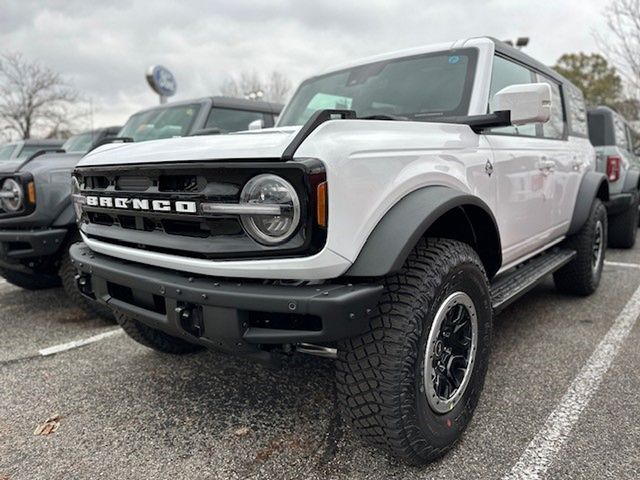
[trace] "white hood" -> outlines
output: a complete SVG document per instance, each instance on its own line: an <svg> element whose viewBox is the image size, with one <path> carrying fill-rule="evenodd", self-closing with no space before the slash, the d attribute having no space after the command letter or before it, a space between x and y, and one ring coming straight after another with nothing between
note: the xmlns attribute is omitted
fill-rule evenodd
<svg viewBox="0 0 640 480"><path fill-rule="evenodd" d="M280 158L300 127L285 127L217 135L207 135L175 138L134 143L115 143L105 145L91 152L82 159L78 166L120 165L207 160L262 159Z"/></svg>

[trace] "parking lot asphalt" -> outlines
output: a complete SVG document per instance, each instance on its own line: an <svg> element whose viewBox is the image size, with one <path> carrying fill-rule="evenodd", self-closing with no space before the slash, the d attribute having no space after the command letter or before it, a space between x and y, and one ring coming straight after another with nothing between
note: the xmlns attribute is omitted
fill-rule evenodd
<svg viewBox="0 0 640 480"><path fill-rule="evenodd" d="M569 297L556 293L550 278L495 318L492 358L484 392L474 419L462 440L448 456L424 468L410 468L363 444L341 420L336 409L333 364L331 360L300 356L288 360L279 371L209 351L179 358L157 354L118 334L82 347L42 358L38 350L112 331L115 324L91 318L70 304L60 289L31 293L0 282L0 468L0 480L112 478L197 479L219 478L320 479L405 479L502 478L510 472L548 422L549 415L561 408L566 394L640 285L640 244L632 251L609 250L602 283L596 295L586 298ZM557 442L544 478L626 479L640 478L640 323L636 323L617 351L604 350L612 362L572 423L563 442ZM46 436L34 436L34 430L55 413L61 416L58 430Z"/></svg>

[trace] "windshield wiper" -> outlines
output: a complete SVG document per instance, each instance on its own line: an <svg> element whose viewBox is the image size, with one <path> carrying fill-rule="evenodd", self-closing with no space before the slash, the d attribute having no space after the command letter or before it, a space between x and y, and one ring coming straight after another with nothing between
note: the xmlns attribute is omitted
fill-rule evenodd
<svg viewBox="0 0 640 480"><path fill-rule="evenodd" d="M363 117L358 117L358 119L367 120L386 120L403 121L407 121L410 119L409 118L405 116L385 114L373 114L375 115L371 115Z"/></svg>

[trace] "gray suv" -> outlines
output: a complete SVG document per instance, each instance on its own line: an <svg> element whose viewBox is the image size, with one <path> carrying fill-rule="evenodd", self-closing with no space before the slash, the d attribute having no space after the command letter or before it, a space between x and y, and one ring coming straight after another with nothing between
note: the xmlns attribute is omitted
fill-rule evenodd
<svg viewBox="0 0 640 480"><path fill-rule="evenodd" d="M588 110L588 119L589 137L596 150L596 170L605 173L609 182L610 199L606 204L609 220L609 246L619 248L631 248L635 243L638 224L638 209L640 198L639 192L640 184L640 161L638 157L640 149L640 137L630 126L623 117L611 108L604 106L599 106Z"/></svg>
<svg viewBox="0 0 640 480"><path fill-rule="evenodd" d="M121 142L138 142L190 135L212 135L259 127L272 127L282 107L278 104L225 97L208 97L199 99L168 103L140 111L132 115L123 127L83 133L69 139L65 145L66 153L60 148L62 142L46 143L55 153L30 156L14 160L0 161L0 274L10 283L30 290L48 288L62 284L69 296L78 304L93 313L105 316L111 316L107 309L81 295L75 285L76 272L68 258L68 246L79 239L70 193L71 172L84 154L104 143ZM19 153L7 149L12 158L19 157Z"/></svg>

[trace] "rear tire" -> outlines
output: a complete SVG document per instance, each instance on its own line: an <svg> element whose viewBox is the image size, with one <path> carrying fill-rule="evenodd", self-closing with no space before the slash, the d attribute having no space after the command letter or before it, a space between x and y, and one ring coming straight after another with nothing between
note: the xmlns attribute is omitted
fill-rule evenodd
<svg viewBox="0 0 640 480"><path fill-rule="evenodd" d="M115 317L118 323L129 337L144 346L159 352L176 355L187 354L202 350L202 347L169 335L159 330L147 326L140 322L121 313L115 313Z"/></svg>
<svg viewBox="0 0 640 480"><path fill-rule="evenodd" d="M564 245L568 248L576 251L577 255L572 261L554 273L554 281L557 289L562 292L576 295L585 296L592 294L597 289L601 278L607 242L607 217L606 210L601 201L596 198L593 202L589 216L580 231L565 240Z"/></svg>
<svg viewBox="0 0 640 480"><path fill-rule="evenodd" d="M38 274L32 274L5 269L0 269L0 275L9 283L24 289L33 291L52 288L60 286L61 282L60 278L54 275Z"/></svg>
<svg viewBox="0 0 640 480"><path fill-rule="evenodd" d="M338 399L344 415L363 439L410 464L421 465L440 457L454 446L469 423L479 399L488 365L491 335L492 313L489 286L483 266L478 256L469 245L448 239L429 239L420 241L409 256L401 271L385 279L385 289L367 332L341 342L338 349L337 374ZM459 350L464 343L466 350Z"/></svg>
<svg viewBox="0 0 640 480"><path fill-rule="evenodd" d="M71 261L68 251L63 256L59 270L59 276L62 282L62 285L67 295L73 303L80 307L90 314L95 315L106 320L116 321L110 309L94 300L88 298L79 291L76 284L75 278L77 271Z"/></svg>
<svg viewBox="0 0 640 480"><path fill-rule="evenodd" d="M629 208L625 211L608 219L609 224L608 229L609 238L608 239L608 246L615 248L622 248L627 249L632 248L635 244L638 227L639 217L638 207L639 205L639 194L636 192Z"/></svg>

